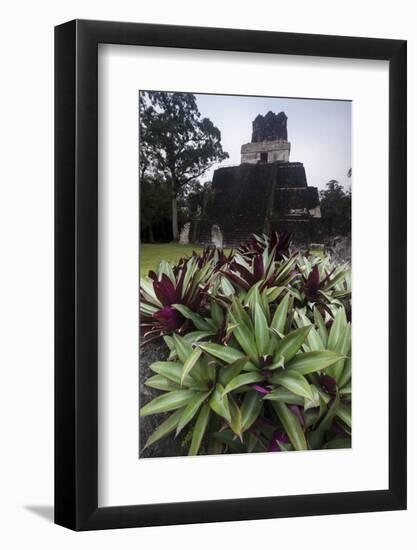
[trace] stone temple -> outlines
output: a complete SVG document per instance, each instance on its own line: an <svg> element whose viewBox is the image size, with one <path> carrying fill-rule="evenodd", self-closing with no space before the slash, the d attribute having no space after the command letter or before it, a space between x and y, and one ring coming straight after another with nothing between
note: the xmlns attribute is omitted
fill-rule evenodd
<svg viewBox="0 0 417 550"><path fill-rule="evenodd" d="M280 232L290 231L295 242L306 244L318 239L321 228L321 214L317 187L308 187L304 165L300 162L289 162L291 146L287 134L287 117L284 112L276 114L270 111L264 116L259 114L252 123L252 138L250 143L241 146L241 164L237 166L219 168L213 173L212 192L199 218L192 221L192 241L205 245L226 246L235 246L248 239L252 233L263 234L274 230Z"/></svg>

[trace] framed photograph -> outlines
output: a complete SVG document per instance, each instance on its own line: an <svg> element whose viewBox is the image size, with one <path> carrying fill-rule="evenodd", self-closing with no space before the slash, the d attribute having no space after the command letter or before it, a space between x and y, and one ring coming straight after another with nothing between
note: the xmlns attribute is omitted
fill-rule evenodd
<svg viewBox="0 0 417 550"><path fill-rule="evenodd" d="M76 530L86 530L406 509L406 41L396 40L76 20L55 28L55 247L56 271L55 386L55 523Z"/></svg>

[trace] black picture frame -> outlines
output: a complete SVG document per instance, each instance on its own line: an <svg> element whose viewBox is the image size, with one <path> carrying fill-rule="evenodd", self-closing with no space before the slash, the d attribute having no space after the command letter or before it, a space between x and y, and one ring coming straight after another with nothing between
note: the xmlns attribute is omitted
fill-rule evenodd
<svg viewBox="0 0 417 550"><path fill-rule="evenodd" d="M55 523L76 530L85 530L333 514L406 509L406 40L394 40L211 28L74 20L55 27L55 373ZM98 322L98 150L98 44L116 44L345 58L384 60L389 62L389 472L389 489L328 494L317 494L111 507L98 507L98 352L97 348Z"/></svg>

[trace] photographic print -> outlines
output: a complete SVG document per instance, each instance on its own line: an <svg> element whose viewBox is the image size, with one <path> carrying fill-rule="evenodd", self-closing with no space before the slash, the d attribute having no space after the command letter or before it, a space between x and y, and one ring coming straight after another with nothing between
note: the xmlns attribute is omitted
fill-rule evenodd
<svg viewBox="0 0 417 550"><path fill-rule="evenodd" d="M139 134L140 252L139 458L157 457L327 450L351 448L351 206L352 172L351 149L351 100L248 96L141 90L138 99Z"/></svg>

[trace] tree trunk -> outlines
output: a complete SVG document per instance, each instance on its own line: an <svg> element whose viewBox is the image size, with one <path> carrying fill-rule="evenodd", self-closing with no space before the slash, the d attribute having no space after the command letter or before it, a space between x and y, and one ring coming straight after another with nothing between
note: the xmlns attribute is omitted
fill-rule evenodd
<svg viewBox="0 0 417 550"><path fill-rule="evenodd" d="M178 213L177 198L175 194L173 194L172 197L172 229L173 239L174 241L178 241L179 239L178 222Z"/></svg>
<svg viewBox="0 0 417 550"><path fill-rule="evenodd" d="M154 238L153 228L151 224L149 227L149 239L151 243L154 243L155 239Z"/></svg>

